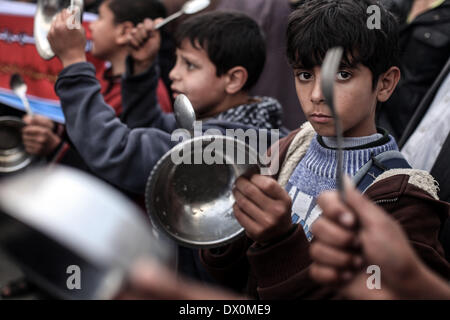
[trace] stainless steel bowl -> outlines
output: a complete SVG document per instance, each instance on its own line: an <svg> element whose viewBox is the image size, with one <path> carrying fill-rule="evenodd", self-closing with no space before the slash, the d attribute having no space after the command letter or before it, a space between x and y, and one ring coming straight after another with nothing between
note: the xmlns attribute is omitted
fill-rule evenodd
<svg viewBox="0 0 450 320"><path fill-rule="evenodd" d="M236 178L241 175L253 172L258 169L258 159L256 151L244 143L231 137L214 135L199 137L180 143L162 157L154 168L148 180L146 190L146 205L148 214L155 225L181 245L197 248L208 248L221 246L233 240L245 231L235 218L233 212L234 198L231 191ZM213 144L222 144L223 148L215 154L217 159L222 159L223 164L194 164L195 158L199 159ZM177 158L183 155L184 159L190 159L192 164L177 164L172 160ZM242 155L246 156L240 159Z"/></svg>
<svg viewBox="0 0 450 320"><path fill-rule="evenodd" d="M175 267L176 246L151 227L143 212L116 190L103 182L85 173L67 167L55 166L50 168L31 170L13 177L4 178L0 186L0 244L4 249L21 267L28 278L53 296L66 299L109 299L116 295L126 280L128 271L132 264L141 258L150 258L170 267ZM68 286L71 266L79 267L80 289Z"/></svg>
<svg viewBox="0 0 450 320"><path fill-rule="evenodd" d="M5 117L0 117L0 175L5 175L17 172L27 167L32 163L33 157L26 152L22 142L22 129L25 125L23 121L20 118L7 116Z"/></svg>
<svg viewBox="0 0 450 320"><path fill-rule="evenodd" d="M47 36L54 18L56 15L64 9L70 7L70 0L38 0L37 7L34 20L34 35L36 48L39 54L43 59L47 60L52 59L55 55L47 39ZM81 13L83 9L84 1L82 0L74 0L74 7L78 7Z"/></svg>

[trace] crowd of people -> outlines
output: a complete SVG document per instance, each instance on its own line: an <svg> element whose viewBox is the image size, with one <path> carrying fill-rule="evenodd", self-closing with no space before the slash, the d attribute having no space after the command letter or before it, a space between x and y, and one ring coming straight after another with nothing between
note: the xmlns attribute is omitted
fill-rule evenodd
<svg viewBox="0 0 450 320"><path fill-rule="evenodd" d="M98 80L94 66L86 61L84 28L67 28L70 11L64 10L55 17L48 35L49 43L63 66L54 87L66 120L63 127L42 116L24 116L23 141L27 152L89 172L141 203L148 176L160 158L176 145L170 134L179 127L171 111L174 98L183 93L191 101L204 130L215 129L225 134L228 129L280 130L282 138L278 142L279 170L271 176L256 174L239 177L233 186L234 216L245 230L245 236L219 248L197 250L179 247L178 275L152 261L140 261L130 273L129 284L117 298L126 299L450 299L450 173L447 160L450 150L450 0L298 0L251 0L245 1L217 0L204 12L185 18L159 31L154 27L166 15L178 10L185 1L166 0L86 1L88 9L98 13L98 20L89 24L93 43L92 54L111 63L102 78ZM334 97L343 132L343 169L345 176L345 198L336 193L338 147L333 117L321 88L322 65L327 51L339 45L345 50L336 76ZM381 269L381 287L374 289L367 286L367 267L374 265ZM377 5L380 28L368 28L368 6ZM404 162L391 161L393 153Z"/></svg>

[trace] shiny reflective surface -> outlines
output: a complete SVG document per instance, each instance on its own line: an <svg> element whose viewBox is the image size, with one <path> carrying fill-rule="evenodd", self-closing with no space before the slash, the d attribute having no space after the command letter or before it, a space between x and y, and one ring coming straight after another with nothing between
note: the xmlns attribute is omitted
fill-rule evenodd
<svg viewBox="0 0 450 320"><path fill-rule="evenodd" d="M205 9L207 7L210 5L210 0L193 0L186 2L183 7L182 10L185 14L193 14Z"/></svg>
<svg viewBox="0 0 450 320"><path fill-rule="evenodd" d="M325 100L333 115L335 127L335 132L337 140L337 166L336 185L342 199L344 199L343 170L343 161L342 146L343 134L340 120L336 111L334 100L334 88L336 77L343 55L343 47L335 47L328 50L324 59L321 71L321 87Z"/></svg>
<svg viewBox="0 0 450 320"><path fill-rule="evenodd" d="M175 100L174 105L174 113L178 126L182 128L186 129L192 132L194 129L194 124L196 117L194 109L190 101L185 94L179 94Z"/></svg>
<svg viewBox="0 0 450 320"><path fill-rule="evenodd" d="M33 117L33 113L26 95L27 90L27 86L24 80L20 74L16 73L10 76L10 87L13 92L20 98L28 115Z"/></svg>
<svg viewBox="0 0 450 320"><path fill-rule="evenodd" d="M210 5L210 0L189 0L191 1L187 1L179 11L172 14L168 17L166 18L155 26L155 29L158 29L170 22L176 19L184 14L194 14L202 10L203 10Z"/></svg>
<svg viewBox="0 0 450 320"><path fill-rule="evenodd" d="M146 200L147 212L156 226L179 243L186 246L204 248L221 246L231 241L243 233L243 229L234 217L233 210L234 198L231 191L236 178L241 175L258 170L256 151L242 142L229 137L216 135L199 137L180 143L160 159L149 178L146 190ZM219 159L213 164L206 164L203 158L203 164L175 164L172 157L182 155L184 159L189 159L191 163L202 158L213 143L224 146L220 151L215 153L215 159Z"/></svg>
<svg viewBox="0 0 450 320"><path fill-rule="evenodd" d="M32 162L33 157L26 152L22 142L21 131L25 124L20 118L7 116L5 117L0 117L0 174L8 174L22 170Z"/></svg>
<svg viewBox="0 0 450 320"><path fill-rule="evenodd" d="M125 280L128 269L138 258L153 258L166 265L174 266L175 247L153 228L140 210L121 194L108 185L80 171L64 167L53 167L39 170L32 170L11 178L5 178L0 185L0 244L22 267L28 278L57 297L69 299L108 299L115 296ZM82 290L69 290L66 283L68 277L67 266L76 265L81 268Z"/></svg>
<svg viewBox="0 0 450 320"><path fill-rule="evenodd" d="M39 54L43 59L48 60L54 57L55 55L51 48L47 38L48 33L50 30L51 25L54 18L58 13L64 9L69 7L71 4L71 0L38 0L36 12L34 22L34 33L35 43L37 50ZM74 7L78 7L82 13L84 2L83 0L73 0Z"/></svg>

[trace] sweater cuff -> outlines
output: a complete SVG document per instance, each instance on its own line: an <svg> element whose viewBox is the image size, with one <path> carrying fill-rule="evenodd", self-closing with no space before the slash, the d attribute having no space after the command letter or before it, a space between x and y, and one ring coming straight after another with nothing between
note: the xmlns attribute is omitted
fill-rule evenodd
<svg viewBox="0 0 450 320"><path fill-rule="evenodd" d="M258 248L254 245L249 248L247 255L252 269L257 279L259 288L269 287L286 280L305 269L310 265L311 261L309 254L309 243L302 228L299 224L296 229L290 236L271 246L262 248Z"/></svg>
<svg viewBox="0 0 450 320"><path fill-rule="evenodd" d="M134 82L148 81L148 79L150 79L154 77L159 77L159 72L158 59L156 59L154 63L145 71L136 75L132 74L134 73L134 64L133 59L129 54L126 59L126 63L125 64L126 68L125 72L123 76L123 80L124 80L131 83Z"/></svg>
<svg viewBox="0 0 450 320"><path fill-rule="evenodd" d="M58 77L58 81L62 78L83 75L96 77L96 71L95 66L88 62L79 62L70 65L63 69L60 73Z"/></svg>

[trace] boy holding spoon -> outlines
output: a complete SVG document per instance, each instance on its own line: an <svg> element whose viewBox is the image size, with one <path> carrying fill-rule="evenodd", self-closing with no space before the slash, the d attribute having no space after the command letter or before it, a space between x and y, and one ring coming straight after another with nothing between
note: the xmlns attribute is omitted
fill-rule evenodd
<svg viewBox="0 0 450 320"><path fill-rule="evenodd" d="M201 255L204 266L223 283L261 299L324 298L336 297L336 290L322 286L311 279L309 269L311 258L308 250L314 235L310 228L322 212L316 200L320 193L336 188L336 136L334 122L320 86L321 69L325 53L334 46L344 47L344 55L336 75L335 92L335 106L343 128L344 173L355 178L368 162L370 168L378 166L378 172L370 169L361 178L370 182L360 185L365 194L392 215L402 226L418 255L432 269L448 279L450 275L450 268L438 239L439 230L449 213L449 204L438 201L435 181L427 172L404 167L390 170L389 164L378 160L398 149L394 138L374 124L376 103L388 100L398 83L400 72L397 66L398 26L393 16L380 6L381 29L368 29L366 8L377 3L369 0L313 1L303 2L290 18L287 33L287 54L293 68L298 98L308 122L279 143L281 171L274 177L279 181L260 175L254 175L249 179L242 177L236 181L234 192L236 200L234 211L236 218L246 230L246 237L218 250L203 250ZM361 268L362 261L355 261L355 268ZM337 230L329 229L331 234Z"/></svg>

